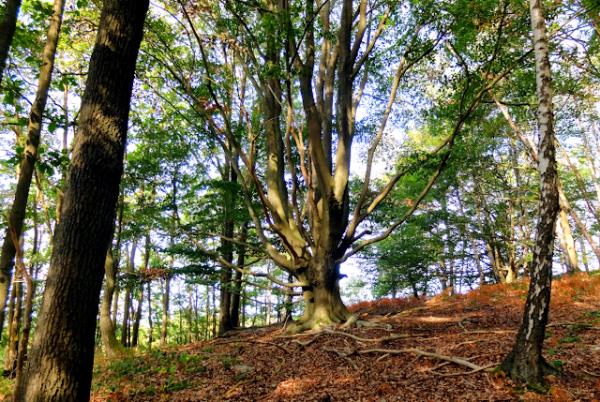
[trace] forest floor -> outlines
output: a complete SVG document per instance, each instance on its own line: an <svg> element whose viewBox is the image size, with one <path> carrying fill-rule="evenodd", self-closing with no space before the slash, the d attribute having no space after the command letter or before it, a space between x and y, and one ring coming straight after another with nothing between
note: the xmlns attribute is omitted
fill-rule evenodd
<svg viewBox="0 0 600 402"><path fill-rule="evenodd" d="M98 356L94 372L92 401L405 401L600 401L600 275L590 276L581 274L554 281L549 327L544 350L546 359L561 372L547 378L550 387L547 393L539 394L513 384L496 368L510 349L520 322L528 285L522 282L507 286L488 285L464 295L441 295L422 301L407 299L387 299L355 305L351 309L369 325L352 328L333 328L317 333L305 333L294 336L284 335L280 326L236 332L229 337L137 354L111 361Z"/></svg>
<svg viewBox="0 0 600 402"><path fill-rule="evenodd" d="M542 395L514 385L496 368L510 349L520 322L528 284L522 282L507 286L489 285L464 295L440 295L425 301L398 299L362 303L351 307L369 326L333 329L287 337L279 327L240 331L228 337L142 354L111 362L98 359L94 375L93 401L416 401L600 401L600 275L590 276L581 274L554 281L550 319L544 351L546 359L560 370L560 374L548 377L549 391Z"/></svg>

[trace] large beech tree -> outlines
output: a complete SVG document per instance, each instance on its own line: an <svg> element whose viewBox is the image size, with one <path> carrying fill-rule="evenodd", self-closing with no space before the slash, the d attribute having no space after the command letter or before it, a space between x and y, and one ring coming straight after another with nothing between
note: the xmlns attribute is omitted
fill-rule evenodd
<svg viewBox="0 0 600 402"><path fill-rule="evenodd" d="M303 288L304 315L292 329L303 330L353 319L339 296L340 264L369 245L385 239L416 210L436 181L448 159L456 137L489 88L509 72L503 71L484 82L468 80L461 101L454 106L448 130L439 133L438 141L423 158L434 165L430 176L416 192L405 210L377 234L370 234L367 225L373 212L385 203L396 185L413 166L393 172L380 187L374 186L371 177L376 153L388 128L404 76L450 36L452 21L432 14L433 7L428 1L402 6L395 2L309 1L302 3L272 0L260 5L226 1L223 6L195 7L182 1L178 1L205 74L195 78L195 72L182 73L187 63L170 60L161 61L178 83L183 94L222 147L237 174L257 236L269 258L295 278L297 282L279 285ZM365 172L357 186L351 186L352 147L359 135L370 140L364 160ZM245 76L253 91L242 100L239 89L225 89L230 82L240 81ZM365 93L384 88L385 101L362 98ZM496 58L496 53L475 66L485 71ZM373 108L368 120L356 118L363 106ZM462 57L450 46L450 57L464 64ZM241 269L223 258L216 256L221 265ZM213 20L214 32L203 29L207 20ZM235 121L237 108L245 118L241 125ZM250 269L242 268L245 273L252 275Z"/></svg>
<svg viewBox="0 0 600 402"><path fill-rule="evenodd" d="M553 101L551 82L551 74L546 24L541 0L530 0L530 9L536 67L536 82L538 102L538 123L539 135L538 168L541 179L541 186L536 237L530 274L531 280L522 323L517 335L516 343L503 362L502 367L514 380L534 385L544 384L544 375L552 369L543 359L542 350L550 304L555 228L556 219L559 208L559 199L555 153Z"/></svg>
<svg viewBox="0 0 600 402"><path fill-rule="evenodd" d="M106 255L112 233L121 176L135 66L143 31L144 20L149 4L149 0L105 0L103 6L97 37L90 63L86 88L82 101L79 122L62 210L62 218L55 231L55 241L43 300L31 355L26 372L17 386L15 401L83 401L89 398L94 350L94 338L100 291Z"/></svg>

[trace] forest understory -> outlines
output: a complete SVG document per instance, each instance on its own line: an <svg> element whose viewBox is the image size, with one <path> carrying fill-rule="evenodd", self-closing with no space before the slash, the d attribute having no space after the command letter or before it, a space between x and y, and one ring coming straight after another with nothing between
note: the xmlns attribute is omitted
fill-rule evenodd
<svg viewBox="0 0 600 402"><path fill-rule="evenodd" d="M553 285L551 311L544 351L546 360L560 371L558 375L547 377L549 388L545 393L520 387L510 382L496 367L510 350L521 319L528 283L520 282L510 285L486 285L465 295L439 295L424 301L412 299L385 299L351 306L352 311L359 315L363 323L353 328L335 328L292 336L284 334L280 325L233 332L224 337L178 347L135 354L112 362L97 356L91 401L447 401L600 401L600 275L578 274L557 279Z"/></svg>

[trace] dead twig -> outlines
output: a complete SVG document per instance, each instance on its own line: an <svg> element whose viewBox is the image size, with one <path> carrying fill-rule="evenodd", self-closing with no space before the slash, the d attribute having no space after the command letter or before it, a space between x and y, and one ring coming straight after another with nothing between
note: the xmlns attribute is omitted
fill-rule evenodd
<svg viewBox="0 0 600 402"><path fill-rule="evenodd" d="M313 342L319 338L322 333L320 332L313 337L307 341L293 340L294 343L296 343L302 347L306 347L313 343Z"/></svg>
<svg viewBox="0 0 600 402"><path fill-rule="evenodd" d="M441 377L449 377L465 375L472 374L482 371L489 371L490 368L498 366L498 363L490 363L490 364L483 366L481 366L477 369L472 370L464 372L454 373L439 373L433 372L433 374L438 376Z"/></svg>
<svg viewBox="0 0 600 402"><path fill-rule="evenodd" d="M584 369L582 369L583 372L591 376L600 378L600 374L595 373L588 371Z"/></svg>

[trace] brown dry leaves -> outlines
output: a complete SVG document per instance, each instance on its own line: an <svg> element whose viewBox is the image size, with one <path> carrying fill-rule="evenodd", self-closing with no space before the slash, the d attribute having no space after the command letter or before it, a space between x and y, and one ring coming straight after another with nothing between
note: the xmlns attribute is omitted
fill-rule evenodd
<svg viewBox="0 0 600 402"><path fill-rule="evenodd" d="M362 318L378 325L343 330L348 336L336 332L308 333L292 337L282 336L278 329L240 332L237 337L188 345L170 351L139 356L140 370L132 363L134 373L116 377L114 364L99 363L93 401L388 401L600 401L600 344L600 298L600 276L590 277L582 274L562 279L554 284L551 319L545 350L547 360L562 368L563 374L548 379L551 389L545 396L517 389L499 373L481 371L468 374L469 369L451 362L413 354L359 353L366 349L417 349L442 355L458 357L481 367L500 362L512 345L521 317L527 284L519 283L510 286L490 285L465 295L453 296L441 295L424 302L386 300L378 303L364 303L353 308ZM575 322L589 325L571 325Z"/></svg>

